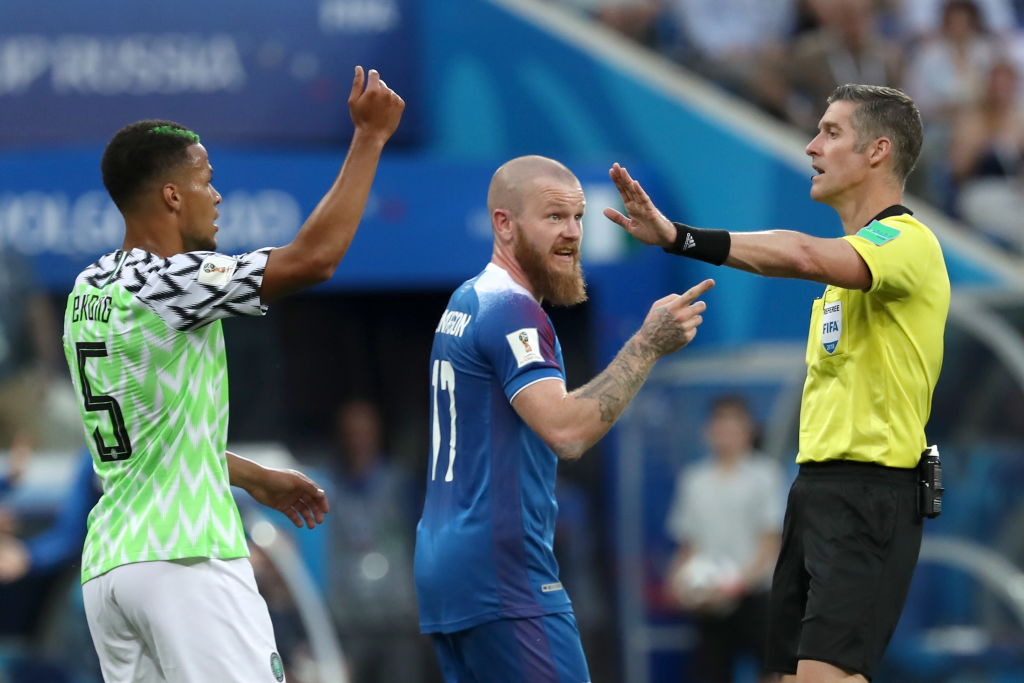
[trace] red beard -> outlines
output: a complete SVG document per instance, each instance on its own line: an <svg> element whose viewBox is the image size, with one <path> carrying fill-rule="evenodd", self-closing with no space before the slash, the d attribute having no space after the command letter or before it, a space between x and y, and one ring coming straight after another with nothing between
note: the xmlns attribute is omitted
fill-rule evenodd
<svg viewBox="0 0 1024 683"><path fill-rule="evenodd" d="M550 268L546 262L548 255L537 249L519 231L514 246L514 255L534 289L535 294L541 299L559 306L569 306L584 302L587 298L585 283L577 251L575 258L573 272L563 273Z"/></svg>

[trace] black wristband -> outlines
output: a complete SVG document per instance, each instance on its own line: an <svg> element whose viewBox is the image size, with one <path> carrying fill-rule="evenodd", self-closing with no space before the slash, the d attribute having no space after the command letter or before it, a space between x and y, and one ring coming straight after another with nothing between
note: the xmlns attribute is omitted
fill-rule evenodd
<svg viewBox="0 0 1024 683"><path fill-rule="evenodd" d="M679 223L673 222L676 232L676 236L671 246L663 248L666 252L707 262L716 265L722 265L728 257L731 246L731 237L729 231L720 229L702 229Z"/></svg>

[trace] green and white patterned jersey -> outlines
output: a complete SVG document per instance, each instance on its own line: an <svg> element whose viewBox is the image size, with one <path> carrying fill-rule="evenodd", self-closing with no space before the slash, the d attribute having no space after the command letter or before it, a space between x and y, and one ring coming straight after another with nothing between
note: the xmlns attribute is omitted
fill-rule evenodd
<svg viewBox="0 0 1024 683"><path fill-rule="evenodd" d="M89 515L82 560L82 583L121 565L135 562L198 557L228 559L249 556L243 531L230 488L225 454L229 408L225 350L220 319L232 315L263 315L259 294L269 249L236 256L197 251L163 258L139 249L108 253L80 274L68 299L64 320L64 348L75 389L80 397L85 435L104 493Z"/></svg>

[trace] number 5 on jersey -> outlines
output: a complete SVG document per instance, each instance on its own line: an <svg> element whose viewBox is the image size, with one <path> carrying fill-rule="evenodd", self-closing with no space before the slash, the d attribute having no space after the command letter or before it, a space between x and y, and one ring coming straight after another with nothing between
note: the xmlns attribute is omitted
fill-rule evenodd
<svg viewBox="0 0 1024 683"><path fill-rule="evenodd" d="M105 444L98 427L92 432L100 460L106 462L129 459L133 452L120 405L112 396L93 393L85 370L86 360L91 357L99 358L109 356L104 342L79 342L75 344L78 369L85 410L91 412L108 411L113 424L113 432L116 442L112 447Z"/></svg>
<svg viewBox="0 0 1024 683"><path fill-rule="evenodd" d="M457 415L455 397L455 375L453 367L448 360L435 360L432 369L432 406L433 424L432 437L433 453L431 473L431 481L435 480L442 435L439 415L438 396L439 391L448 391L449 399L450 426L448 467L443 481L449 482L453 481L453 468L456 455L456 419Z"/></svg>

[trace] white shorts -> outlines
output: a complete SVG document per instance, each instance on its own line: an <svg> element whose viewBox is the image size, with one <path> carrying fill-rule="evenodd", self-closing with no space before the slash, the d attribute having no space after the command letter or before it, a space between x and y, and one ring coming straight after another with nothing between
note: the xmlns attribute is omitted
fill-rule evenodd
<svg viewBox="0 0 1024 683"><path fill-rule="evenodd" d="M123 565L83 584L84 603L89 628L106 683L197 682L278 683L284 680L283 666L278 655L267 605L258 591L248 558L227 560L198 558L174 561L152 561Z"/></svg>

